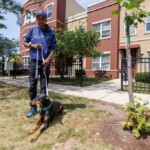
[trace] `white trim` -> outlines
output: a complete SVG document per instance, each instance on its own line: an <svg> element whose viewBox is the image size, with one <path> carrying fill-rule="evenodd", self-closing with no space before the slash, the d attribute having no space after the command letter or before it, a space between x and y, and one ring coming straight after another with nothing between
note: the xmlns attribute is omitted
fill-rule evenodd
<svg viewBox="0 0 150 150"><path fill-rule="evenodd" d="M100 20L96 22L92 22L92 28L93 30L93 25L100 24L105 22L110 21L110 36L106 37L102 37L101 33L99 39L104 39L102 40L106 39L110 39L111 37L111 18L107 18L107 19ZM101 28L100 31L98 32L101 32Z"/></svg>
<svg viewBox="0 0 150 150"><path fill-rule="evenodd" d="M50 6L52 7L51 14L54 14L53 13L53 10L54 2L51 3L45 6L45 8L47 12L47 19L51 19L52 17L52 15L50 17L48 17L48 11L47 7Z"/></svg>
<svg viewBox="0 0 150 150"><path fill-rule="evenodd" d="M103 51L104 54L111 54L111 52L109 51Z"/></svg>
<svg viewBox="0 0 150 150"><path fill-rule="evenodd" d="M47 22L47 24L55 22L59 22L60 24L65 25L65 24L58 20L52 20L54 21Z"/></svg>
<svg viewBox="0 0 150 150"><path fill-rule="evenodd" d="M111 21L111 18L107 18L107 19L100 20L95 22L92 22L92 25L104 22L109 21Z"/></svg>
<svg viewBox="0 0 150 150"><path fill-rule="evenodd" d="M102 61L100 60L102 60L102 56L97 57L99 58L99 69L94 69L93 66L93 56L92 59L92 68L91 69L92 71L97 70L103 70L110 71L111 59L111 55L110 51L104 51L103 54L106 55L104 54L109 54L109 68L107 69L101 69L102 65Z"/></svg>
<svg viewBox="0 0 150 150"><path fill-rule="evenodd" d="M90 7L98 4L104 2L108 0L100 0L97 2L95 2L91 4L87 5L87 7Z"/></svg>
<svg viewBox="0 0 150 150"><path fill-rule="evenodd" d="M54 21L47 22L47 24L55 22L59 22L60 24L65 25L65 24L58 20L52 20ZM26 29L36 26L37 26L36 23L35 25L24 27L26 28L23 28L21 32L19 33L21 33Z"/></svg>
<svg viewBox="0 0 150 150"><path fill-rule="evenodd" d="M30 12L35 10L36 12L36 8L34 8L30 10ZM27 14L27 12L24 12L23 16Z"/></svg>
<svg viewBox="0 0 150 150"><path fill-rule="evenodd" d="M31 56L27 55L29 56L22 56L22 58L29 58Z"/></svg>
<svg viewBox="0 0 150 150"><path fill-rule="evenodd" d="M143 38L145 39L140 39L132 40L131 43L134 42L145 41L149 41L150 39L150 38ZM127 41L123 41L119 42L119 44L127 43L125 42Z"/></svg>
<svg viewBox="0 0 150 150"><path fill-rule="evenodd" d="M146 34L150 33L150 31L146 31L146 27L147 21L146 23L147 16L145 19L145 34ZM150 17L149 15L148 17ZM149 23L150 23L150 22L149 21Z"/></svg>
<svg viewBox="0 0 150 150"><path fill-rule="evenodd" d="M147 49L147 52L150 52L150 49Z"/></svg>
<svg viewBox="0 0 150 150"><path fill-rule="evenodd" d="M31 23L36 22L36 16L33 15L34 10L36 14L36 9L33 9L29 11L32 13L28 13L28 12L23 14L25 15L22 17L24 17L23 20L23 26ZM27 14L31 15L30 16L30 19L27 20L25 19Z"/></svg>
<svg viewBox="0 0 150 150"><path fill-rule="evenodd" d="M45 4L45 9L47 9L47 6L52 5L53 7L54 3L55 2L52 2L50 3L46 5Z"/></svg>
<svg viewBox="0 0 150 150"><path fill-rule="evenodd" d="M130 36L136 36L137 34L137 28L133 27L135 28L135 34L131 34L130 32ZM125 29L125 22L124 24L124 36L122 37L126 37L125 32L126 32ZM133 24L133 26L134 26L134 25ZM129 28L129 30L130 30L130 29Z"/></svg>
<svg viewBox="0 0 150 150"><path fill-rule="evenodd" d="M87 18L87 11L84 12L80 13L79 13L75 15L67 17L66 19L65 17L65 23L68 23L73 21L78 20L85 18Z"/></svg>
<svg viewBox="0 0 150 150"><path fill-rule="evenodd" d="M28 26L24 28L23 29L20 33L21 33L26 29L31 28L36 26L38 25L31 25L33 26Z"/></svg>

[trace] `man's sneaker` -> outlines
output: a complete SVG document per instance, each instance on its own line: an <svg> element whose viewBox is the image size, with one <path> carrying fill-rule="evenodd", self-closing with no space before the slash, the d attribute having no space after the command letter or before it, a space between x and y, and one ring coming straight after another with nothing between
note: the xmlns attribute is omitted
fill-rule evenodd
<svg viewBox="0 0 150 150"><path fill-rule="evenodd" d="M30 111L28 112L26 116L28 117L32 117L33 116L37 113L37 109L35 107L31 107Z"/></svg>

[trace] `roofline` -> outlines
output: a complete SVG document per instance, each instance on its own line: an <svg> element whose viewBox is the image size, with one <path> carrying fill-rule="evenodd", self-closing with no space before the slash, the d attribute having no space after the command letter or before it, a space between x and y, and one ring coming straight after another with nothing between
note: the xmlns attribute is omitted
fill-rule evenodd
<svg viewBox="0 0 150 150"><path fill-rule="evenodd" d="M99 0L99 2L95 2L91 4L87 5L87 7L90 7L98 4L104 2L108 0Z"/></svg>
<svg viewBox="0 0 150 150"><path fill-rule="evenodd" d="M67 23L77 20L82 19L87 17L87 11L85 11L80 13L79 13L72 16L67 17L65 20L66 24Z"/></svg>

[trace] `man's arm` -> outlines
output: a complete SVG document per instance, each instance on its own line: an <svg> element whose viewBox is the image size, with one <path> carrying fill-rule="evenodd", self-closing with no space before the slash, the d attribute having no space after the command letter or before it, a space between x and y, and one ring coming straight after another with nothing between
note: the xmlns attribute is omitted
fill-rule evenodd
<svg viewBox="0 0 150 150"><path fill-rule="evenodd" d="M55 52L55 50L51 50L50 54L47 58L47 59L44 60L43 64L44 66L48 66L50 62L51 61L53 56Z"/></svg>
<svg viewBox="0 0 150 150"><path fill-rule="evenodd" d="M24 46L27 48L31 48L31 47L36 49L40 49L41 48L41 44L32 44L31 41L33 28L29 29L29 30L27 34L24 39Z"/></svg>
<svg viewBox="0 0 150 150"><path fill-rule="evenodd" d="M40 49L42 45L40 44L33 44L25 42L24 41L24 45L27 49L28 48Z"/></svg>

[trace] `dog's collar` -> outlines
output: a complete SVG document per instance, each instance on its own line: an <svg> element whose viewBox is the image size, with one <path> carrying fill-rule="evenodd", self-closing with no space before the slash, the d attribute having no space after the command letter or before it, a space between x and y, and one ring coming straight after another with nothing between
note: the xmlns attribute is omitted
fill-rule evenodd
<svg viewBox="0 0 150 150"><path fill-rule="evenodd" d="M46 107L41 107L43 106L39 107L42 109L40 110L47 111L51 106L51 102L50 105Z"/></svg>

